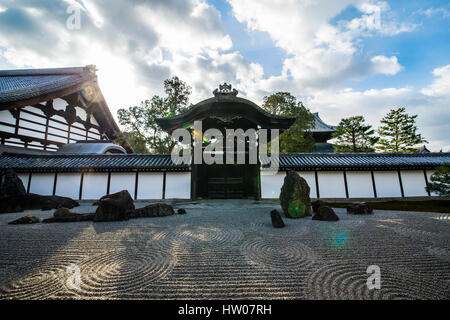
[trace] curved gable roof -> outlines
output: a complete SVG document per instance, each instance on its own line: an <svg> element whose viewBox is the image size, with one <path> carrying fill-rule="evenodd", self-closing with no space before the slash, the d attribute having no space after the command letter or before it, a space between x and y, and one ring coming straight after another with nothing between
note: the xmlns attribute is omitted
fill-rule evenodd
<svg viewBox="0 0 450 320"><path fill-rule="evenodd" d="M269 113L251 101L243 98L236 97L235 94L219 94L215 92L215 97L204 100L191 107L190 109L178 115L167 118L157 119L158 125L164 130L170 133L175 129L183 127L184 123L204 119L213 115L218 116L227 117L240 116L258 124L263 128L269 129L274 128L287 129L295 122L295 118L274 115Z"/></svg>

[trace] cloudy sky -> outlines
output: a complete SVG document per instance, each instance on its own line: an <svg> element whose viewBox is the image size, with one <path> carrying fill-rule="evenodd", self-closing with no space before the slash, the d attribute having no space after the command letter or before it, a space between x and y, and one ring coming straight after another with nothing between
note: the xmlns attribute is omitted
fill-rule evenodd
<svg viewBox="0 0 450 320"><path fill-rule="evenodd" d="M263 97L278 91L289 91L330 124L337 124L341 118L356 115L363 115L375 127L390 108L404 106L409 113L418 114L418 128L428 141L431 151L450 150L450 2L439 0L402 0L388 1L354 0L82 0L0 0L0 69L61 67L93 64L97 65L100 85L113 114L119 108L134 105L155 94L162 94L164 79L176 75L193 87L191 102L195 103L211 96L212 91L219 83L231 82L241 95L261 105Z"/></svg>

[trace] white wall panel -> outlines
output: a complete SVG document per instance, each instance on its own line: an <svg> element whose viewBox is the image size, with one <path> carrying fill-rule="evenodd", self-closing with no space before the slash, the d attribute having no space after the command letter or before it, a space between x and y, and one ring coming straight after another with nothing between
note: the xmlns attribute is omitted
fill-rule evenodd
<svg viewBox="0 0 450 320"><path fill-rule="evenodd" d="M45 117L46 117L44 112L40 109L35 107L29 106L27 106L21 109L24 110L32 112L36 114L39 114ZM24 114L25 113L21 113L21 118Z"/></svg>
<svg viewBox="0 0 450 320"><path fill-rule="evenodd" d="M19 173L18 176L21 179L24 186L25 190L27 190L29 177L29 173L22 173L24 174Z"/></svg>
<svg viewBox="0 0 450 320"><path fill-rule="evenodd" d="M316 189L315 173L313 172L298 172L299 175L306 180L310 188L310 197L313 198L317 198Z"/></svg>
<svg viewBox="0 0 450 320"><path fill-rule="evenodd" d="M87 115L86 111L82 108L77 106L76 108L75 106L76 114L77 116L84 121L86 121L87 117Z"/></svg>
<svg viewBox="0 0 450 320"><path fill-rule="evenodd" d="M378 197L401 197L401 192L399 180L397 171L374 171L374 178Z"/></svg>
<svg viewBox="0 0 450 320"><path fill-rule="evenodd" d="M165 195L166 199L190 199L191 177L191 172L167 172L166 177L166 191Z"/></svg>
<svg viewBox="0 0 450 320"><path fill-rule="evenodd" d="M92 124L99 126L99 125L95 117L93 116L92 115L90 119Z"/></svg>
<svg viewBox="0 0 450 320"><path fill-rule="evenodd" d="M8 110L2 110L4 111L0 111L0 121L12 124L14 124L15 126L16 120Z"/></svg>
<svg viewBox="0 0 450 320"><path fill-rule="evenodd" d="M96 200L103 196L107 194L107 187L108 173L84 173L83 183L82 198L84 200Z"/></svg>
<svg viewBox="0 0 450 320"><path fill-rule="evenodd" d="M53 190L55 174L54 173L46 174L37 174L37 173L32 175L32 177L30 187L30 193L33 193L41 195L51 195L53 194Z"/></svg>
<svg viewBox="0 0 450 320"><path fill-rule="evenodd" d="M66 107L69 104L66 101L60 98L58 98L53 100L53 108L56 110L60 110L65 111Z"/></svg>
<svg viewBox="0 0 450 320"><path fill-rule="evenodd" d="M426 170L426 171L428 182L431 182L431 175L436 171L434 170ZM431 196L439 196L439 194L435 192L431 192Z"/></svg>
<svg viewBox="0 0 450 320"><path fill-rule="evenodd" d="M56 191L55 194L59 196L67 197L71 198L75 200L79 199L79 194L81 178L81 173L59 173L57 177Z"/></svg>
<svg viewBox="0 0 450 320"><path fill-rule="evenodd" d="M135 188L135 183L136 173L111 173L110 189L110 193L115 193L126 189L134 200Z"/></svg>
<svg viewBox="0 0 450 320"><path fill-rule="evenodd" d="M318 172L319 194L321 198L346 198L345 187L343 172Z"/></svg>
<svg viewBox="0 0 450 320"><path fill-rule="evenodd" d="M425 189L426 185L425 177L423 171L419 170L413 170L411 171L401 171L402 182L405 196L407 197L416 196L426 196L428 195Z"/></svg>
<svg viewBox="0 0 450 320"><path fill-rule="evenodd" d="M373 186L372 182L371 173L366 171L348 171L346 172L349 197L352 198L374 198Z"/></svg>
<svg viewBox="0 0 450 320"><path fill-rule="evenodd" d="M15 127L13 127L5 125L0 124L0 131L2 132L15 133Z"/></svg>
<svg viewBox="0 0 450 320"><path fill-rule="evenodd" d="M43 124L45 126L47 119L45 118L24 112L21 112L20 114L20 118L29 120ZM39 109L33 108L32 112L37 113L41 113L37 111L41 111ZM28 122L22 123L22 125L25 126L25 123L28 123L28 127L32 124Z"/></svg>
<svg viewBox="0 0 450 320"><path fill-rule="evenodd" d="M41 129L42 133L39 133L37 132L24 129L19 129L18 132L19 135L22 135L35 138L44 139L45 139L45 128L43 128ZM24 121L19 121L22 123L19 125L23 127L28 125L23 122Z"/></svg>
<svg viewBox="0 0 450 320"><path fill-rule="evenodd" d="M280 194L282 185L283 185L286 174L285 172L278 172L277 174L273 175L265 175L261 174L261 197L264 199L278 198Z"/></svg>
<svg viewBox="0 0 450 320"><path fill-rule="evenodd" d="M137 199L162 199L163 181L163 173L159 172L140 172L138 179L138 188Z"/></svg>

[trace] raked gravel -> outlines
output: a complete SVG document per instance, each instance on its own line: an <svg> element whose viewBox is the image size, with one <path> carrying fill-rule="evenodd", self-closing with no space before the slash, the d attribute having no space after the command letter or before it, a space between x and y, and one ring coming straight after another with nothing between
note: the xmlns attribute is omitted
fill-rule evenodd
<svg viewBox="0 0 450 320"><path fill-rule="evenodd" d="M54 211L33 211L0 215L0 299L7 299L433 299L450 299L450 218L449 214L385 211L376 210L373 215L347 215L344 209L335 209L341 221L335 222L312 221L310 217L297 220L284 219L286 227L282 229L271 228L270 211L275 208L281 210L278 204L248 200L212 200L176 204L175 208L185 208L188 214L157 218L145 218L119 222L94 223L90 222L23 225L7 225L7 223L29 212L44 219L51 216ZM381 289L369 289L367 268L373 265L379 266L381 275ZM77 266L80 271L80 288L69 288L66 283L71 281ZM84 203L73 212L94 212L96 207L89 203ZM144 206L145 202L136 202L138 208Z"/></svg>

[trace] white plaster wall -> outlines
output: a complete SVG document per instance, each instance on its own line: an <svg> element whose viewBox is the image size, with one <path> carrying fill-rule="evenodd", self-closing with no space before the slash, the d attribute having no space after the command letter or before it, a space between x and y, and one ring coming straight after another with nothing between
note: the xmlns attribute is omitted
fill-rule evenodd
<svg viewBox="0 0 450 320"><path fill-rule="evenodd" d="M29 175L28 173L20 174L19 172L18 177L21 179L25 189L26 191L28 186Z"/></svg>
<svg viewBox="0 0 450 320"><path fill-rule="evenodd" d="M92 124L99 126L99 125L95 117L93 116L92 115L90 119Z"/></svg>
<svg viewBox="0 0 450 320"><path fill-rule="evenodd" d="M27 107L22 108L22 110L30 111L31 112L42 115L42 116L46 117L44 112L40 109L35 107L29 106L25 106ZM23 117L24 113L21 113L21 117Z"/></svg>
<svg viewBox="0 0 450 320"><path fill-rule="evenodd" d="M428 182L431 182L431 175L436 171L434 170L426 170L426 171ZM439 194L434 192L431 192L431 196L439 196Z"/></svg>
<svg viewBox="0 0 450 320"><path fill-rule="evenodd" d="M25 123L24 121L20 121L20 126L25 127L27 126L32 127L37 130L41 131L42 132L37 132L20 128L18 131L18 134L26 136L31 137L42 139L45 139L45 127L39 128L38 129L38 125L31 124L29 123Z"/></svg>
<svg viewBox="0 0 450 320"><path fill-rule="evenodd" d="M25 119L26 119L43 124L44 126L46 123L46 118L41 117L31 114L25 112L21 112L20 114L20 118ZM31 108L31 112L40 114L41 113L42 113L39 109L35 108ZM26 126L30 126L32 124L28 122L28 125ZM24 122L22 125L25 126Z"/></svg>
<svg viewBox="0 0 450 320"><path fill-rule="evenodd" d="M107 187L108 173L84 173L83 183L82 198L84 200L96 200L103 196L107 194Z"/></svg>
<svg viewBox="0 0 450 320"><path fill-rule="evenodd" d="M413 196L428 196L428 195L425 189L426 185L425 177L423 171L419 170L413 170L411 171L401 171L402 182L404 191L406 197Z"/></svg>
<svg viewBox="0 0 450 320"><path fill-rule="evenodd" d="M4 111L0 111L0 121L7 123L9 123L15 125L16 120L8 110L2 110Z"/></svg>
<svg viewBox="0 0 450 320"><path fill-rule="evenodd" d="M123 190L127 190L130 194L132 198L134 198L135 190L135 183L136 173L111 173L110 189L110 193L115 193Z"/></svg>
<svg viewBox="0 0 450 320"><path fill-rule="evenodd" d="M318 172L319 194L321 198L346 198L345 187L343 172Z"/></svg>
<svg viewBox="0 0 450 320"><path fill-rule="evenodd" d="M166 191L165 195L166 199L190 199L191 177L191 172L167 172L166 177Z"/></svg>
<svg viewBox="0 0 450 320"><path fill-rule="evenodd" d="M317 198L316 185L315 177L315 173L313 172L298 172L299 175L306 180L310 188L310 197L313 198Z"/></svg>
<svg viewBox="0 0 450 320"><path fill-rule="evenodd" d="M57 181L55 194L59 196L69 197L76 200L79 199L79 194L81 178L81 173L59 173L57 177Z"/></svg>
<svg viewBox="0 0 450 320"><path fill-rule="evenodd" d="M138 179L138 188L137 199L162 199L163 181L163 173L159 172L140 172Z"/></svg>
<svg viewBox="0 0 450 320"><path fill-rule="evenodd" d="M86 121L87 117L86 111L82 108L77 106L76 108L75 106L76 114L77 116L84 121Z"/></svg>
<svg viewBox="0 0 450 320"><path fill-rule="evenodd" d="M57 98L53 100L53 108L56 110L61 110L65 111L66 107L69 104L66 101L60 98Z"/></svg>
<svg viewBox="0 0 450 320"><path fill-rule="evenodd" d="M377 197L401 197L401 191L397 171L374 171L374 177L377 193Z"/></svg>
<svg viewBox="0 0 450 320"><path fill-rule="evenodd" d="M16 133L15 132L15 128L10 126L0 124L0 132Z"/></svg>
<svg viewBox="0 0 450 320"><path fill-rule="evenodd" d="M374 198L373 186L372 182L371 173L366 171L348 171L346 172L349 197L352 198Z"/></svg>
<svg viewBox="0 0 450 320"><path fill-rule="evenodd" d="M278 172L277 174L271 175L265 175L261 174L261 197L264 199L279 198L279 197L286 173L284 172Z"/></svg>
<svg viewBox="0 0 450 320"><path fill-rule="evenodd" d="M30 189L30 193L33 193L41 195L51 195L53 194L53 190L55 174L53 173L49 173L51 174L33 174L31 180Z"/></svg>

